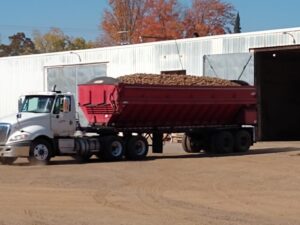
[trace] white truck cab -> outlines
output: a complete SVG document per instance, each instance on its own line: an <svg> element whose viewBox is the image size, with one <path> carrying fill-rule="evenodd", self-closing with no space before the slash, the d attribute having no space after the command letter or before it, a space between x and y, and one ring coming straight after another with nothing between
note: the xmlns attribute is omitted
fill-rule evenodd
<svg viewBox="0 0 300 225"><path fill-rule="evenodd" d="M15 115L5 117L0 119L0 159L3 164L11 164L19 157L27 157L31 160L39 160L43 161L48 160L52 156L53 140L59 137L73 137L76 130L76 109L73 95L70 93L62 93L54 91L52 92L46 92L30 94L22 96L19 101L19 112Z"/></svg>

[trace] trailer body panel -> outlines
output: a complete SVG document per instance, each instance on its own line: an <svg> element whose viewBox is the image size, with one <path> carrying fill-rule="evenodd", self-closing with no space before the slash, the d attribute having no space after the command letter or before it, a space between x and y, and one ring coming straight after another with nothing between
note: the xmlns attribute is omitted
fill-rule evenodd
<svg viewBox="0 0 300 225"><path fill-rule="evenodd" d="M171 86L149 85L105 84L84 84L79 86L79 104L90 125L120 128L143 127L168 127L191 126L208 126L245 125L254 125L257 123L256 112L256 95L254 86L202 86L198 87L188 86Z"/></svg>

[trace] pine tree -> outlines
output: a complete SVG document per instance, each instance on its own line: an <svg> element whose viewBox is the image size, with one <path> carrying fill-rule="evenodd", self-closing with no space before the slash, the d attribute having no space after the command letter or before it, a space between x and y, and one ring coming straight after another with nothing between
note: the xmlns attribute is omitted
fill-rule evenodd
<svg viewBox="0 0 300 225"><path fill-rule="evenodd" d="M240 20L240 16L238 12L237 14L234 25L234 33L241 33Z"/></svg>

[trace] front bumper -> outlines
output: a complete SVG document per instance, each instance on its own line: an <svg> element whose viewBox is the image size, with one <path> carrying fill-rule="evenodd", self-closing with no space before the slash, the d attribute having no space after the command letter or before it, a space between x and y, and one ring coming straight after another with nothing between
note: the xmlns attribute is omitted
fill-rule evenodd
<svg viewBox="0 0 300 225"><path fill-rule="evenodd" d="M24 142L20 142L12 143L8 145L0 145L0 157L28 157L30 149L31 141L22 141Z"/></svg>

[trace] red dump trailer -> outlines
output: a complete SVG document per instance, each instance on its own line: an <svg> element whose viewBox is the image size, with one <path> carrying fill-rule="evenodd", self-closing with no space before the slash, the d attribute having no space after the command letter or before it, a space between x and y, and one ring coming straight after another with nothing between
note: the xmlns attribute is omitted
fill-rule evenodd
<svg viewBox="0 0 300 225"><path fill-rule="evenodd" d="M91 129L101 135L118 136L118 140L124 144L127 158L134 159L139 159L144 157L148 150L148 143L144 136L147 134L152 137L152 149L154 153L162 153L163 149L163 135L169 133L185 133L182 142L183 147L186 152L196 152L205 151L208 153L218 153L243 152L248 150L255 140L255 128L257 123L256 96L256 91L254 87L246 85L238 86L173 86L130 84L107 82L95 82L79 85L78 89L79 97L79 105L88 121Z"/></svg>

